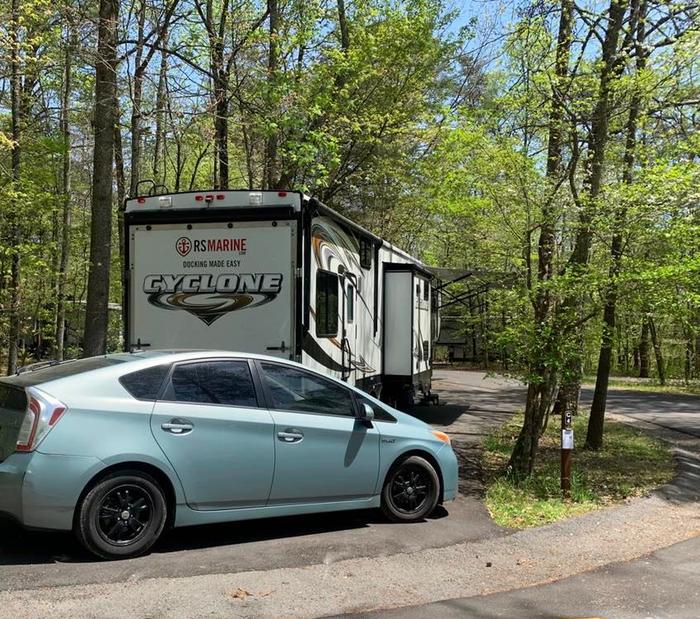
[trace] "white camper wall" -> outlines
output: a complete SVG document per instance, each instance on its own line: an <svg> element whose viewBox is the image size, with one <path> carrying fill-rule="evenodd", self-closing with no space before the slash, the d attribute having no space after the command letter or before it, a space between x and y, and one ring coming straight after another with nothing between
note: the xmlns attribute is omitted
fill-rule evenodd
<svg viewBox="0 0 700 619"><path fill-rule="evenodd" d="M412 372L411 364L412 358L412 344L411 340L413 295L412 288L413 274L409 271L389 271L384 273L384 373L388 375L410 376Z"/></svg>

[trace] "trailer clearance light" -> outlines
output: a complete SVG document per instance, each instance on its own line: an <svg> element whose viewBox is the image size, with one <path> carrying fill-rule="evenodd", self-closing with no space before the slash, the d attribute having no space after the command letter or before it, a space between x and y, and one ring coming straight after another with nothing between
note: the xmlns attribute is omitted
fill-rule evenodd
<svg viewBox="0 0 700 619"><path fill-rule="evenodd" d="M262 205L263 201L263 196L262 192L249 192L249 205L254 206L258 206Z"/></svg>
<svg viewBox="0 0 700 619"><path fill-rule="evenodd" d="M285 191L279 191L278 193L278 197L282 197L283 198L287 196L287 192Z"/></svg>
<svg viewBox="0 0 700 619"><path fill-rule="evenodd" d="M144 204L146 202L146 198L144 197L140 197L136 199L139 204Z"/></svg>
<svg viewBox="0 0 700 619"><path fill-rule="evenodd" d="M439 440L448 444L450 444L450 437L445 433L440 431L434 430L432 432L433 436Z"/></svg>
<svg viewBox="0 0 700 619"><path fill-rule="evenodd" d="M204 200L204 196L202 195L196 195L195 198L196 201L200 202Z"/></svg>

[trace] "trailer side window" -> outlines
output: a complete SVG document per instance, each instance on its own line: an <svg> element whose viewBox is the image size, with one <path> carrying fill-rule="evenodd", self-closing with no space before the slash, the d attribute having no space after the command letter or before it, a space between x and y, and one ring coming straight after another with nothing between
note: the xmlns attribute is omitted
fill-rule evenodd
<svg viewBox="0 0 700 619"><path fill-rule="evenodd" d="M338 331L338 282L339 278L336 274L318 270L316 278L316 333L317 337L333 337L337 335Z"/></svg>
<svg viewBox="0 0 700 619"><path fill-rule="evenodd" d="M362 268L367 269L372 269L372 257L374 248L372 243L368 239L360 238L360 264Z"/></svg>
<svg viewBox="0 0 700 619"><path fill-rule="evenodd" d="M355 289L353 285L349 284L347 286L347 298L346 319L348 323L354 322L354 316L355 294Z"/></svg>

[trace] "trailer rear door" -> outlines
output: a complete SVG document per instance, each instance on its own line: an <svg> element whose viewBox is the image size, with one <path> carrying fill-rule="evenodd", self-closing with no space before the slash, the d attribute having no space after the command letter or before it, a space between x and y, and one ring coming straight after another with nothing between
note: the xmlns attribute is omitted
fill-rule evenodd
<svg viewBox="0 0 700 619"><path fill-rule="evenodd" d="M129 227L129 254L128 343L129 347L219 349L276 355L288 359L294 350L294 302L296 263L296 221L265 222L222 222L133 225Z"/></svg>

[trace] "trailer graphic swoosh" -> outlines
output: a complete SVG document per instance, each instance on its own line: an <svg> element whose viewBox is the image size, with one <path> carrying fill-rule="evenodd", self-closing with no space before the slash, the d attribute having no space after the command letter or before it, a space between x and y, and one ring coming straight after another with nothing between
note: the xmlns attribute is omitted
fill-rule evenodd
<svg viewBox="0 0 700 619"><path fill-rule="evenodd" d="M208 325L212 324L217 320L228 313L247 308L259 307L272 301L277 297L277 293L204 293L167 292L163 293L156 293L148 295L148 302L161 309L186 311Z"/></svg>

